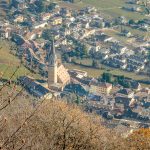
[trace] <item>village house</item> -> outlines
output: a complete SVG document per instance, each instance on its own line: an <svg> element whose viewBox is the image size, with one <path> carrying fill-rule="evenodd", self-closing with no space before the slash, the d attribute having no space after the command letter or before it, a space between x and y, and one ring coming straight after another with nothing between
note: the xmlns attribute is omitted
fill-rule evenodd
<svg viewBox="0 0 150 150"><path fill-rule="evenodd" d="M131 32L127 30L123 30L121 33L121 35L125 36L129 38L132 36Z"/></svg>
<svg viewBox="0 0 150 150"><path fill-rule="evenodd" d="M62 24L62 20L63 22L62 17L56 17L52 19L51 20L51 24L54 25L58 25Z"/></svg>
<svg viewBox="0 0 150 150"><path fill-rule="evenodd" d="M140 12L144 11L143 10L142 7L137 7L136 6L135 11Z"/></svg>
<svg viewBox="0 0 150 150"><path fill-rule="evenodd" d="M4 39L8 39L10 36L10 30L6 28L7 29L0 29L0 38Z"/></svg>
<svg viewBox="0 0 150 150"><path fill-rule="evenodd" d="M124 89L122 88L124 87L119 84L116 84L115 86L114 84L111 92L113 94L117 93L120 89Z"/></svg>
<svg viewBox="0 0 150 150"><path fill-rule="evenodd" d="M32 32L28 32L25 37L26 39L31 40L35 40L37 36L36 33Z"/></svg>
<svg viewBox="0 0 150 150"><path fill-rule="evenodd" d="M53 95L52 95L51 91L47 88L43 86L39 83L34 80L33 78L27 76L23 76L19 78L19 80L23 87L24 85L27 91L29 91L30 94L40 99L51 99Z"/></svg>
<svg viewBox="0 0 150 150"><path fill-rule="evenodd" d="M140 0L129 0L128 3L131 4L136 4L138 5L142 2Z"/></svg>
<svg viewBox="0 0 150 150"><path fill-rule="evenodd" d="M117 43L117 40L113 37L109 37L105 39L104 42L106 43L110 42L111 43Z"/></svg>
<svg viewBox="0 0 150 150"><path fill-rule="evenodd" d="M61 30L61 34L64 36L70 35L71 33L70 29L68 28L64 28Z"/></svg>
<svg viewBox="0 0 150 150"><path fill-rule="evenodd" d="M23 22L24 20L24 16L22 15L17 15L19 16L15 16L14 22L19 23Z"/></svg>
<svg viewBox="0 0 150 150"><path fill-rule="evenodd" d="M123 54L127 51L128 48L125 46L118 44L113 44L111 47L111 51L114 53L122 55Z"/></svg>
<svg viewBox="0 0 150 150"><path fill-rule="evenodd" d="M66 8L61 8L60 13L61 15L67 17L71 17L72 15L70 10Z"/></svg>
<svg viewBox="0 0 150 150"><path fill-rule="evenodd" d="M82 70L74 69L68 71L71 73L74 73L78 75L80 75L84 77L87 77L87 72Z"/></svg>
<svg viewBox="0 0 150 150"><path fill-rule="evenodd" d="M95 29L85 29L84 32L83 36L79 39L82 39L91 35L95 33Z"/></svg>
<svg viewBox="0 0 150 150"><path fill-rule="evenodd" d="M91 82L90 84L89 93L93 94L94 95L98 95L99 96L103 94L109 95L112 89L112 84L108 83L100 82L101 83L97 82Z"/></svg>
<svg viewBox="0 0 150 150"><path fill-rule="evenodd" d="M41 20L44 21L48 21L52 16L52 14L50 13L45 13L41 14Z"/></svg>
<svg viewBox="0 0 150 150"><path fill-rule="evenodd" d="M150 106L150 89L148 88L143 88L143 89L136 91L135 96L136 98L140 104L141 105L144 107L149 108Z"/></svg>
<svg viewBox="0 0 150 150"><path fill-rule="evenodd" d="M141 106L138 106L134 108L133 107L132 112L137 113L141 120L142 119L149 120L150 118L150 109L147 108L146 110L145 108Z"/></svg>
<svg viewBox="0 0 150 150"><path fill-rule="evenodd" d="M114 105L114 109L118 108L118 109L122 111L126 110L130 107L133 107L135 105L136 101L135 96L134 98L134 93L131 89L127 89L123 88L124 89L121 89L118 91L117 92L115 95L114 99L115 101Z"/></svg>
<svg viewBox="0 0 150 150"><path fill-rule="evenodd" d="M129 98L134 98L134 91L130 90L132 89L125 88L123 89L122 89L117 92L117 96L121 96L124 97L122 96Z"/></svg>
<svg viewBox="0 0 150 150"><path fill-rule="evenodd" d="M94 45L92 45L90 50L93 52L97 52L100 51L100 50L102 46L103 45L99 42L95 42Z"/></svg>
<svg viewBox="0 0 150 150"><path fill-rule="evenodd" d="M26 8L26 4L25 0L15 0L15 6L14 4L15 8L20 9L25 9Z"/></svg>
<svg viewBox="0 0 150 150"><path fill-rule="evenodd" d="M47 26L49 24L45 21L41 22L39 22L34 24L33 27L34 29L43 28Z"/></svg>
<svg viewBox="0 0 150 150"><path fill-rule="evenodd" d="M115 107L117 107L125 110L126 109L135 103L135 99L133 98L129 98L125 96L116 96L115 99Z"/></svg>
<svg viewBox="0 0 150 150"><path fill-rule="evenodd" d="M91 21L87 20L88 21L84 20L81 20L82 28L86 28L86 29L90 28L90 23L89 22Z"/></svg>
<svg viewBox="0 0 150 150"><path fill-rule="evenodd" d="M138 62L141 63L139 62L146 63L148 62L148 59L142 55L143 56L140 56L132 55L128 58L136 62ZM141 50L141 49L140 48L140 50Z"/></svg>
<svg viewBox="0 0 150 150"><path fill-rule="evenodd" d="M40 38L42 34L42 30L39 28L40 29L36 29L31 32L27 32L27 34L25 36L26 39L31 40L35 40L36 38Z"/></svg>
<svg viewBox="0 0 150 150"><path fill-rule="evenodd" d="M135 90L136 91L140 91L142 87L140 83L136 81L131 81L130 84L131 84L131 88Z"/></svg>
<svg viewBox="0 0 150 150"><path fill-rule="evenodd" d="M111 57L107 59L104 61L104 65L105 64L112 67L119 68L123 69L123 70L127 68L127 62L118 58L114 57Z"/></svg>
<svg viewBox="0 0 150 150"><path fill-rule="evenodd" d="M111 37L102 32L95 32L95 40L98 41L105 42L109 41Z"/></svg>

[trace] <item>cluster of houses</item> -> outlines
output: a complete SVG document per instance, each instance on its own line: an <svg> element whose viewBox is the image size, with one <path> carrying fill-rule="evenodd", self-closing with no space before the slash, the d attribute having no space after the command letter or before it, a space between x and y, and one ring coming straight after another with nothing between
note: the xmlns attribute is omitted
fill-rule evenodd
<svg viewBox="0 0 150 150"><path fill-rule="evenodd" d="M90 36L90 37L91 38L87 39L88 43L90 46L90 53L95 54L96 59L99 59L102 63L111 67L119 68L127 71L134 72L138 72L143 71L147 68L148 56L149 49L148 48L150 45L150 44L147 40L144 45L144 42L140 44L140 43L136 45L138 47L129 48L128 46L124 45L119 41L101 32L98 32L94 35Z"/></svg>
<svg viewBox="0 0 150 150"><path fill-rule="evenodd" d="M137 82L132 80L130 81L131 85L131 88L125 88L118 84L114 85L104 82L100 82L96 79L88 77L86 72L84 71L74 69L69 71L71 78L73 83L80 84L85 90L88 93L86 99L87 100L89 109L98 113L103 107L103 112L105 112L109 113L109 117L114 116L119 118L126 117L131 119L132 118L136 119L140 121L149 121L150 119L150 109L149 111L150 103L150 89L148 88L142 88L142 86Z"/></svg>
<svg viewBox="0 0 150 150"><path fill-rule="evenodd" d="M128 5L124 7L121 8L127 11L131 11L140 13L144 13L148 15L149 15L149 13L150 1L149 0L145 1L139 0L131 0L127 1L127 3ZM146 11L147 8L147 13Z"/></svg>
<svg viewBox="0 0 150 150"><path fill-rule="evenodd" d="M21 86L24 86L29 93L34 96L41 99L51 99L53 96L52 92L46 87L43 86L32 78L32 77L25 76L21 76L19 79L19 84L20 82Z"/></svg>
<svg viewBox="0 0 150 150"><path fill-rule="evenodd" d="M95 27L100 23L102 23L104 28L106 26L110 23L95 13L95 9L89 7L79 11L73 11L66 8L60 8L58 5L53 11L40 13L38 18L35 14L30 13L30 15L24 14L23 15L22 11L27 9L29 4L35 4L33 3L36 1L30 1L28 5L26 1L17 0L15 4L12 8L13 15L8 19L0 22L0 37L4 39L10 39L18 45L19 45L17 55L23 59L24 59L26 66L32 68L37 68L44 74L46 67L46 61L48 52L44 48L50 39L44 40L42 35L45 31L45 29L49 29L49 33L54 37L55 41L55 47L62 52L68 52L74 49L74 40L80 40L81 44L83 39L95 33ZM91 12L95 14L89 16L84 15ZM94 15L94 19L93 16Z"/></svg>
<svg viewBox="0 0 150 150"><path fill-rule="evenodd" d="M21 0L17 0L16 6L12 10L14 15L12 17L13 19L1 22L0 27L0 38L12 39L18 44L19 39L16 39L16 35L23 41L20 45L19 50L20 55L23 51L26 56L27 64L31 64L31 60L37 64L45 70L45 66L44 65L47 52L43 49L49 39L43 40L43 33L48 31L44 29L48 29L50 34L54 37L55 41L55 47L63 53L66 53L72 51L76 45L76 43L80 44L84 43L87 47L89 53L96 53L96 57L104 64L113 67L133 72L133 71L138 72L143 71L148 68L146 67L147 61L148 48L150 44L147 39L135 48L130 48L114 38L103 33L102 30L108 28L112 27L112 20L106 19L100 14L99 14L95 8L91 7L87 7L80 10L70 10L67 8L62 8L57 4L53 10L46 12L40 13L38 17L35 14L25 15L20 11L28 9L28 5L34 4L35 1L30 1L29 4L27 2ZM120 23L125 23L124 18L123 17ZM128 36L130 33L124 33ZM140 48L137 54L137 48ZM141 49L143 55L138 55L141 53ZM134 56L139 58L137 60ZM21 25L24 23L25 25ZM33 59L30 58L33 57Z"/></svg>
<svg viewBox="0 0 150 150"><path fill-rule="evenodd" d="M48 76L48 60L47 56L49 55L49 39L44 39L43 36L46 33L52 35L55 41L56 52L65 53L71 52L75 47L77 43L86 44L89 54L94 54L94 57L102 63L109 66L133 72L139 72L143 71L147 68L148 56L150 41L146 40L140 41L135 41L139 43L134 47L128 47L113 37L109 36L102 31L111 27L112 27L112 21L108 19L104 19L102 15L98 13L96 9L92 7L87 7L77 11L66 8L62 8L56 5L54 9L49 12L40 13L38 17L32 13L28 16L21 13L21 10L27 9L28 5L24 0L16 0L17 2L15 8L12 8L13 16L13 20L7 20L0 22L0 37L4 39L10 39L18 44L17 56L21 58L25 65L32 70L36 71L46 77ZM141 88L140 84L135 81L131 82L132 88L126 89L119 85L113 85L109 83L100 82L93 78L88 78L86 71L76 70L68 70L70 78L67 73L67 77L71 83L81 85L88 94L86 98L89 108L99 111L102 106L105 111L114 116L128 116L129 109L137 119L146 119L150 120L150 89L146 88ZM42 98L46 96L51 97L51 93L47 87L42 87L40 83L34 82L28 77L21 77L22 84L31 83L28 89L32 94ZM58 75L59 79L66 71L63 67L59 67L60 72ZM30 0L28 4L34 4L35 0ZM26 23L26 26L22 25Z"/></svg>

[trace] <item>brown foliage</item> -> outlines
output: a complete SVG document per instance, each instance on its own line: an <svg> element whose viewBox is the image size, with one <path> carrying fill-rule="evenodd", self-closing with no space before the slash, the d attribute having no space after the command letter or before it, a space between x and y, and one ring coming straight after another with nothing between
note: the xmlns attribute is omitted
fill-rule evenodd
<svg viewBox="0 0 150 150"><path fill-rule="evenodd" d="M140 129L138 130L133 132L127 139L128 145L130 148L130 149L135 150L139 149L140 150L149 150L150 148L150 129Z"/></svg>
<svg viewBox="0 0 150 150"><path fill-rule="evenodd" d="M47 150L90 150L113 149L123 149L123 144L121 139L111 131L106 129L100 125L100 119L92 115L88 115L84 113L78 108L75 106L69 106L65 103L60 101L44 101L40 107L36 111L33 115L31 115L35 108L30 106L32 105L26 101L19 99L13 103L5 110L1 111L0 130L0 142L2 149L13 150L23 149L27 150L29 149L42 150L40 149Z"/></svg>
<svg viewBox="0 0 150 150"><path fill-rule="evenodd" d="M141 150L150 149L150 129L141 129L135 132L125 139L124 139L118 135L112 130L107 129L101 125L101 121L98 116L85 113L75 105L69 105L62 101L54 100L46 100L38 102L34 107L31 102L24 97L19 95L15 100L10 102L8 106L0 112L0 143L1 149L8 150L56 150L112 150L137 150L137 149Z"/></svg>

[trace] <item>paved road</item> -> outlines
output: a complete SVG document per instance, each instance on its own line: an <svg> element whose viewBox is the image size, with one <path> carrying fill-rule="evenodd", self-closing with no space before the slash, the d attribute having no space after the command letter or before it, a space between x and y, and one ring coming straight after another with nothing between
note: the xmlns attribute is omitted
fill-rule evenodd
<svg viewBox="0 0 150 150"><path fill-rule="evenodd" d="M98 9L101 11L102 10L110 10L117 9L121 9L123 7L111 7L109 8L102 8Z"/></svg>
<svg viewBox="0 0 150 150"><path fill-rule="evenodd" d="M150 123L146 122L137 121L133 120L122 119L118 119L114 118L114 120L119 121L128 122L129 123L133 123L142 124L140 123L150 125Z"/></svg>

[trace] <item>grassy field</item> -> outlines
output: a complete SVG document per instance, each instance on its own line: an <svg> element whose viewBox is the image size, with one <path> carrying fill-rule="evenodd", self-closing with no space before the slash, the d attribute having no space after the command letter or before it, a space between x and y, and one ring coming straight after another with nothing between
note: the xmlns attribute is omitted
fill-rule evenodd
<svg viewBox="0 0 150 150"><path fill-rule="evenodd" d="M131 12L123 10L118 7L121 7L127 5L125 2L125 0L83 0L83 4L88 4L92 5L96 7L103 12L107 13L112 16L116 17L120 16L124 16L130 19L143 19L145 16L138 13Z"/></svg>
<svg viewBox="0 0 150 150"><path fill-rule="evenodd" d="M136 35L145 36L147 32L148 31L143 31L138 29L134 29L130 27L124 26L124 30L125 29L129 31L134 35Z"/></svg>
<svg viewBox="0 0 150 150"><path fill-rule="evenodd" d="M126 77L132 78L137 80L148 79L148 78L147 76L139 75L138 75L134 73L128 72L121 70L117 69L113 69L105 66L105 69L97 69L86 67L80 65L70 64L65 64L65 66L69 69L74 69L72 68L76 69L80 69L88 72L88 75L92 77L98 77L104 73L105 72L109 72L115 75L124 75Z"/></svg>
<svg viewBox="0 0 150 150"><path fill-rule="evenodd" d="M132 49L135 48L131 45L134 44L136 43L134 43L130 42L136 38L132 37L134 38L128 38L124 36L122 36L120 35L121 31L121 29L116 29L114 30L110 29L107 29L103 30L104 33L110 36L115 38L119 41L124 45L129 46L127 47ZM142 31L139 31L135 29L129 28L131 27L126 27L125 29L129 30L133 36L140 35L142 37L146 36L146 32Z"/></svg>
<svg viewBox="0 0 150 150"><path fill-rule="evenodd" d="M18 65L19 66L20 64L20 60L15 56L10 53L10 45L8 44L11 44L6 41L0 41L0 73L3 74L3 79L9 79L10 77L16 69ZM31 72L22 65L21 66L17 71L13 78L14 79L15 79L20 76L29 74L30 75L36 78L40 77L39 75L31 73Z"/></svg>
<svg viewBox="0 0 150 150"><path fill-rule="evenodd" d="M61 5L64 6L69 7L73 9L79 9L86 6L94 6L99 10L102 12L107 14L113 17L125 16L125 17L129 19L133 19L138 20L138 19L149 18L145 16L138 13L126 11L120 8L120 7L124 6L128 6L127 5L125 0L81 0L83 1L74 4L68 3L62 3L61 1Z"/></svg>
<svg viewBox="0 0 150 150"><path fill-rule="evenodd" d="M100 76L105 72L108 72L114 75L124 75L126 77L131 78L137 80L147 80L150 78L147 76L139 75L131 72L127 72L122 70L110 68L106 66L103 66L101 67L105 69L96 69L92 68L79 65L71 64L65 64L66 68L71 69L77 69L86 71L88 74L88 76L92 77L96 77L96 78ZM150 85L146 85L142 84L145 85L143 86L150 87ZM89 64L89 61L88 62Z"/></svg>
<svg viewBox="0 0 150 150"><path fill-rule="evenodd" d="M2 40L0 40L0 63L3 64L4 63L5 64L18 65L20 63L19 59L16 59L16 57L8 52L11 52L9 51L10 49L10 43L6 41Z"/></svg>

